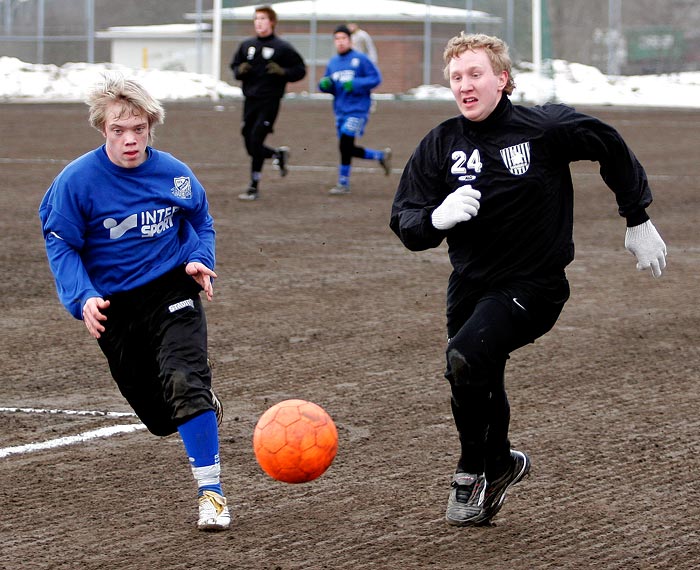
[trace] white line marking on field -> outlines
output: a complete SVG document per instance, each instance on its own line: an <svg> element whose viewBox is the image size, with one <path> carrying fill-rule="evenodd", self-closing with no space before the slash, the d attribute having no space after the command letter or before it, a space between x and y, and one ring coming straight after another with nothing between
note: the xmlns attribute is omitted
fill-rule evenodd
<svg viewBox="0 0 700 570"><path fill-rule="evenodd" d="M63 159L41 158L22 158L0 157L0 164L56 164L65 165L71 161ZM307 172L335 172L338 168L337 166L309 165L296 165L292 164L287 167L289 170ZM199 169L210 168L221 168L230 167L231 163L189 162L191 168ZM375 172L383 172L383 169L379 167L365 167L357 165L353 165L353 172L364 172L368 173ZM391 173L402 174L402 168L392 168Z"/></svg>
<svg viewBox="0 0 700 570"><path fill-rule="evenodd" d="M10 455L21 454L50 449L85 442L97 438L110 437L115 435L137 431L147 427L141 423L134 423L107 427L80 433L76 435L11 447L0 448L0 459ZM56 414L82 416L90 416L112 418L123 418L138 417L132 412L114 412L94 410L76 410L6 407L0 407L0 413Z"/></svg>
<svg viewBox="0 0 700 570"><path fill-rule="evenodd" d="M13 407L0 407L0 412L23 413L54 414L59 414L85 416L119 417L136 417L136 414L132 412L109 412L93 410L74 410L52 409L25 408Z"/></svg>
<svg viewBox="0 0 700 570"><path fill-rule="evenodd" d="M20 454L49 449L85 442L89 440L104 437L109 437L117 434L128 433L147 428L142 424L128 424L126 425L119 425L102 428L85 432L72 436L58 438L41 442L4 448L0 448L0 459L15 454Z"/></svg>
<svg viewBox="0 0 700 570"><path fill-rule="evenodd" d="M0 157L0 163L9 164L67 164L71 161L62 159L40 158L16 158Z"/></svg>

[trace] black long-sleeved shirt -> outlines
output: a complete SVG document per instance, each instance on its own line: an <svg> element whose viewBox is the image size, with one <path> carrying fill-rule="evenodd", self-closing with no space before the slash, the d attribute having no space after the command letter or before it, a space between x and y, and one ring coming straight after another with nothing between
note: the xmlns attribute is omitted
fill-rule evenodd
<svg viewBox="0 0 700 570"><path fill-rule="evenodd" d="M236 79L241 80L244 97L263 98L280 98L284 95L286 84L290 82L295 82L304 78L306 74L306 67L302 57L291 44L272 34L266 37L251 37L242 42L235 53L230 66ZM286 70L284 76L268 73L266 67L272 60ZM244 74L239 73L239 65L245 61L253 67Z"/></svg>
<svg viewBox="0 0 700 570"><path fill-rule="evenodd" d="M581 160L598 161L602 178L615 195L620 215L626 218L628 227L640 224L648 219L645 209L653 199L643 167L617 131L596 118L579 113L565 105L554 104L532 107L513 105L505 94L493 112L485 121L473 122L461 116L448 119L426 135L415 150L404 169L392 207L390 226L408 249L416 251L437 247L446 237L452 266L465 278L481 285L491 285L507 281L561 273L574 257L573 230L573 186L569 163ZM431 214L449 194L468 183L481 192L480 208L477 216L445 232L432 227Z"/></svg>

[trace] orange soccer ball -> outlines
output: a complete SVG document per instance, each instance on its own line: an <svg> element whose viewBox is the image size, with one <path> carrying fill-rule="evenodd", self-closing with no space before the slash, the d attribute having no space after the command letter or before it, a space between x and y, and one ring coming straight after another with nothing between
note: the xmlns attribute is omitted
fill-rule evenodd
<svg viewBox="0 0 700 570"><path fill-rule="evenodd" d="M260 466L268 475L277 480L289 483L302 483L316 479L327 470L336 456L338 441L337 429L330 415L321 407L311 402L299 399L290 399L278 403L270 408L260 417L254 430L253 445L256 458Z"/></svg>

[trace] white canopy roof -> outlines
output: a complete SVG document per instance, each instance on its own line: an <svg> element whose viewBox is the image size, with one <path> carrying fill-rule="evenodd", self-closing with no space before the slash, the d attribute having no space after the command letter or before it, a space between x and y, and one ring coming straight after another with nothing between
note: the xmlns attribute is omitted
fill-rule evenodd
<svg viewBox="0 0 700 570"><path fill-rule="evenodd" d="M212 28L211 24L207 23L200 24L196 23L188 24L185 23L181 24L146 25L140 26L118 26L110 27L105 31L100 31L96 32L96 37L103 39L112 39L133 37L146 38L171 38L196 37L198 33L204 33L209 36Z"/></svg>
<svg viewBox="0 0 700 570"><path fill-rule="evenodd" d="M408 21L425 21L428 15L432 22L446 23L465 22L498 24L502 19L481 11L459 9L398 0L354 0L350 2L339 0L299 0L288 2L270 4L281 21L309 21L314 15L316 20L337 22L358 21L383 21L387 22ZM223 8L221 12L222 20L241 20L252 21L256 5L243 7ZM196 19L196 13L188 13L186 19ZM213 13L207 12L202 16L210 20Z"/></svg>

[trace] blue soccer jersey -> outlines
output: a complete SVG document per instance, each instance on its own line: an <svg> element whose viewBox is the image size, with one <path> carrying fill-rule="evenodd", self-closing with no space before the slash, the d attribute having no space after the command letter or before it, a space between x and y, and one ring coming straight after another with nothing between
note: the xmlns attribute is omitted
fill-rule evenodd
<svg viewBox="0 0 700 570"><path fill-rule="evenodd" d="M344 54L337 54L329 60L324 76L330 78L332 82L330 87L319 86L321 90L334 95L334 112L338 118L349 116L353 116L362 118L368 116L371 105L371 90L378 86L382 80L381 73L368 57L364 54L354 50L350 50Z"/></svg>
<svg viewBox="0 0 700 570"><path fill-rule="evenodd" d="M39 209L47 253L60 300L74 317L82 319L82 306L89 297L104 297L141 286L182 264L197 260L213 270L215 263L215 233L204 189L188 166L167 153L148 147L148 159L136 168L123 168L111 162L103 146L71 162L55 179L44 196Z"/></svg>

